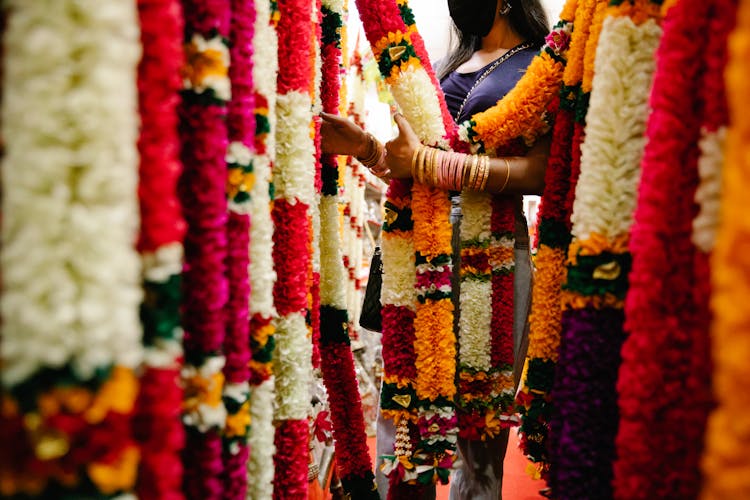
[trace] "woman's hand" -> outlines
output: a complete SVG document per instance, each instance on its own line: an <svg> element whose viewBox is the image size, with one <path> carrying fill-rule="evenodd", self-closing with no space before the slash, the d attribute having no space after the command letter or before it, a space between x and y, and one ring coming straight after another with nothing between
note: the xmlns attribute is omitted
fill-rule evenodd
<svg viewBox="0 0 750 500"><path fill-rule="evenodd" d="M386 151L385 164L390 170L389 178L409 178L412 176L411 169L411 165L413 154L420 145L420 141L405 117L398 113L393 116L399 130L399 135L386 144Z"/></svg>
<svg viewBox="0 0 750 500"><path fill-rule="evenodd" d="M321 148L323 153L328 154L334 154L347 155L356 157L364 155L368 143L367 136L364 130L350 120L328 113L321 113Z"/></svg>

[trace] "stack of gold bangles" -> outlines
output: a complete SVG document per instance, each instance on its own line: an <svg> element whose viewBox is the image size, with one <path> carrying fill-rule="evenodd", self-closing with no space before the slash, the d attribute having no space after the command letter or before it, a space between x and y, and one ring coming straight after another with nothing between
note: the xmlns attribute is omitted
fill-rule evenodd
<svg viewBox="0 0 750 500"><path fill-rule="evenodd" d="M379 164L384 153L383 145L371 134L367 132L367 138L368 142L367 146L367 150L362 157L357 156L357 160L369 169L371 169Z"/></svg>
<svg viewBox="0 0 750 500"><path fill-rule="evenodd" d="M490 171L490 157L482 155L471 155L441 150L420 145L413 154L411 165L412 177L418 182L428 184L448 190L460 191L463 187L479 191L485 191ZM506 159L507 175L506 180L501 191L506 187L510 169L508 161Z"/></svg>

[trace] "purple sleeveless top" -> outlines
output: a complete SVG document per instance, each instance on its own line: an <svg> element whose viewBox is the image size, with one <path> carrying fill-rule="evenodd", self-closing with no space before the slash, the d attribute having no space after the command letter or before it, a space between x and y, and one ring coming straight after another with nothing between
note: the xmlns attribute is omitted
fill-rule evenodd
<svg viewBox="0 0 750 500"><path fill-rule="evenodd" d="M456 120L456 115L467 94L477 80L495 61L476 71L469 73L459 73L454 71L442 79L441 84L451 116L459 123L469 118L476 113L484 111L493 106L509 92L523 75L534 56L538 53L538 48L527 48L514 54L494 69L474 90L469 97L461 112L461 116Z"/></svg>
<svg viewBox="0 0 750 500"><path fill-rule="evenodd" d="M444 77L440 83L445 96L447 106L449 111L456 122L460 123L475 114L486 110L492 107L514 87L523 75L534 56L538 54L538 48L531 47L517 52L500 64L475 88L461 110L462 105L467 94L475 83L481 76L497 59L479 70L468 73L459 73L454 71ZM518 195L516 206L516 248L528 248L529 237L520 197ZM453 201L452 219L460 218L460 196L454 196ZM460 116L455 116L461 108Z"/></svg>

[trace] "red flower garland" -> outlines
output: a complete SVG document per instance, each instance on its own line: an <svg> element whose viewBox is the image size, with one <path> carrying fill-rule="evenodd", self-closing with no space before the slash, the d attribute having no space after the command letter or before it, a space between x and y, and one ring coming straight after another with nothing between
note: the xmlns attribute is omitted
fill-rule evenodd
<svg viewBox="0 0 750 500"><path fill-rule="evenodd" d="M341 308L344 304L325 303L332 297L322 297L323 301L320 311L322 370L324 382L329 398L335 443L337 471L346 492L354 498L378 499L367 445L364 419L348 332L348 312ZM342 13L322 6L322 77L320 93L323 111L338 115L341 66L341 29L343 22ZM335 156L323 155L321 177L323 196L329 204L338 198L338 162ZM330 244L321 245L321 278L326 281L344 277L343 261L337 251L335 256L326 254L323 249L330 248ZM339 238L338 210L334 213L326 212L321 203L321 238ZM343 289L345 283L341 282L334 285L338 289Z"/></svg>
<svg viewBox="0 0 750 500"><path fill-rule="evenodd" d="M179 74L182 57L183 18L179 0L138 0L143 55L139 67L139 101L141 125L138 145L141 159L139 191L141 220L138 248L141 253L150 254L169 246L181 246L185 225L176 191L178 179L182 169L179 157L178 117L179 91L182 85ZM175 359L173 366L149 365L147 356L146 368L140 379L141 388L137 399L133 425L135 439L140 443L141 455L136 490L140 499L182 500L182 465L179 454L184 445L184 432L180 419L182 391L179 385L179 360ZM163 322L144 321L144 341L148 350L150 343L160 337L172 342L178 341L174 335L179 324L178 302L173 297L178 294L179 282L176 276L170 276L165 283L146 283L147 293L153 294L149 303L143 305L142 318L154 310L154 317L166 318Z"/></svg>
<svg viewBox="0 0 750 500"><path fill-rule="evenodd" d="M626 326L630 333L622 351L623 360L618 385L621 419L617 439L618 459L615 464L615 497L624 499L654 497L692 498L698 496L700 485L699 465L707 417L712 405L710 382L711 368L708 331L710 317L708 309L709 281L707 255L695 248L691 240L693 218L698 213L693 197L699 181L697 165L701 127L713 130L726 121L726 105L723 84L723 68L726 63L726 37L734 23L736 2L682 0L669 10L663 23L664 33L657 57L657 70L652 93L647 145L644 156L638 206L631 241L633 257L630 292L626 301ZM646 431L652 437L645 443L641 438Z"/></svg>
<svg viewBox="0 0 750 500"><path fill-rule="evenodd" d="M308 300L308 281L311 277L311 234L310 205L315 195L305 190L315 189L296 178L297 173L290 174L291 169L301 167L314 169L314 143L309 158L299 156L307 153L309 144L292 145L279 142L277 146L277 162L274 175L279 181L272 212L275 228L273 254L277 277L274 289L274 300L281 322L289 322L305 314L311 304ZM277 399L282 414L276 429L276 443L274 489L274 498L302 499L307 495L308 433L307 419L300 417L303 391L295 384L306 383L292 378L288 371L312 369L311 359L301 360L297 356L310 356L305 352L296 352L306 340L303 332L295 331L277 331L279 343L286 342L289 347L282 346L277 351L276 363ZM300 105L311 106L310 90L312 74L311 53L313 38L311 18L313 6L310 0L279 0L278 5L280 15L278 27L278 59L280 63L277 81L277 141L281 134L306 134L314 132L312 120L308 124L306 130L293 130L288 127L302 127L301 119L308 111L288 109L293 98L298 98ZM291 122L284 114L299 112ZM296 397L285 402L284 397L292 393ZM310 137L300 137L300 141L307 141ZM285 147L283 158L279 152ZM303 363L302 367L289 365Z"/></svg>

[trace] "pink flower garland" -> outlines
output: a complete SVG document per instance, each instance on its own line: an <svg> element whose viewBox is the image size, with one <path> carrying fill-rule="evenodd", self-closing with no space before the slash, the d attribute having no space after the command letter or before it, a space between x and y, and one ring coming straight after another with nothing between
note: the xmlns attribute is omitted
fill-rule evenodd
<svg viewBox="0 0 750 500"><path fill-rule="evenodd" d="M230 208L227 230L228 249L227 260L227 278L230 284L227 308L227 333L224 343L226 358L224 373L227 384L233 386L231 391L225 391L228 415L224 436L225 494L226 498L238 498L244 496L247 488L247 462L249 454L247 439L250 424L249 407L250 350L249 321L250 284L249 277L250 224L249 203L250 192L254 182L250 156L242 158L240 152L252 152L255 136L254 95L252 74L253 70L253 52L252 47L255 19L254 3L242 0L232 0L231 43L229 76L231 83L231 100L228 105L227 123L229 140L231 144L228 157L229 166Z"/></svg>
<svg viewBox="0 0 750 500"><path fill-rule="evenodd" d="M225 310L228 292L225 268L227 245L226 155L227 149L226 98L221 89L203 80L202 66L210 56L196 40L216 41L219 46L228 39L230 24L230 0L183 0L183 10L185 14L186 38L191 44L184 76L190 86L183 93L181 113L182 158L185 170L180 182L180 193L188 228L185 240L185 260L183 313L185 332L184 342L186 362L199 370L208 358L221 356L225 334ZM222 471L222 444L217 425L224 424L212 422L203 427L207 432L201 432L200 427L188 427L186 451L183 455L185 470L185 493L189 498L217 499L223 496ZM218 78L226 78L226 67L223 72ZM223 403L211 401L220 408ZM224 61L212 61L220 65Z"/></svg>
<svg viewBox="0 0 750 500"><path fill-rule="evenodd" d="M139 252L148 255L173 246L180 248L185 229L176 189L182 166L179 160L179 147L177 107L181 85L179 70L182 60L183 19L179 0L138 0L143 55L139 67L139 91L141 132L138 145L141 159L139 193L141 212L141 230L138 245ZM149 364L148 355L145 370L140 379L140 388L133 424L135 437L140 442L141 458L138 475L137 495L144 500L155 499L182 500L182 465L179 454L184 445L184 432L180 419L182 391L178 384L180 359L173 359L171 367ZM154 297L141 307L147 350L157 338L177 343L176 332L179 325L179 276L170 275L165 282L146 283L146 288ZM177 256L176 264L178 273L181 256Z"/></svg>
<svg viewBox="0 0 750 500"><path fill-rule="evenodd" d="M643 160L639 199L632 235L633 270L630 275L631 286L626 302L626 326L630 334L622 349L623 362L618 383L620 418L615 467L615 497L624 499L662 497L695 498L700 490L700 461L707 418L712 405L709 339L709 282L708 255L695 247L691 240L692 224L697 212L694 196L699 180L697 165L701 130L712 132L727 120L722 71L726 63L726 38L734 23L736 2L719 0L708 2L682 0L668 10L663 24L664 33L657 57L657 69L650 103L653 110L648 124L648 141ZM646 442L641 439L645 431L651 436Z"/></svg>

